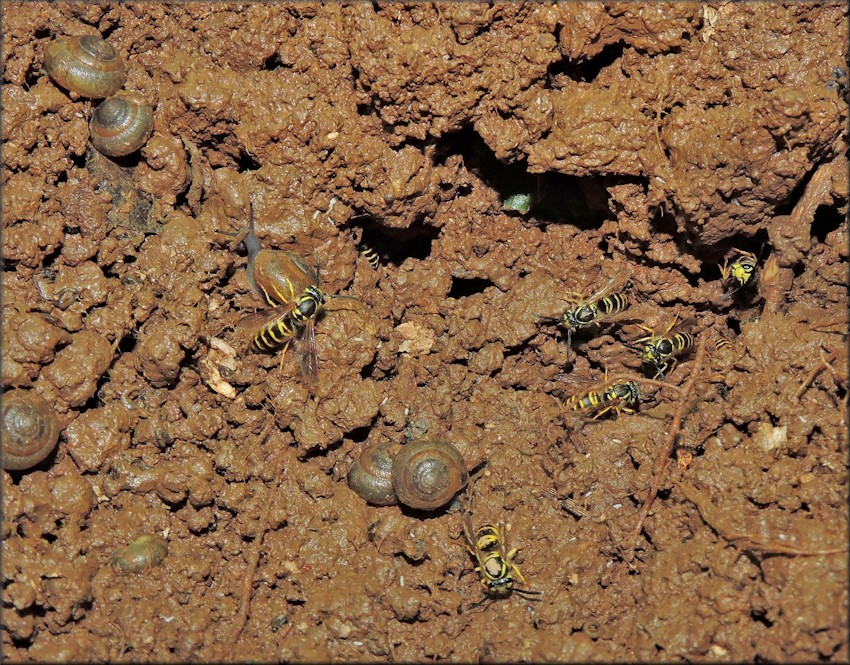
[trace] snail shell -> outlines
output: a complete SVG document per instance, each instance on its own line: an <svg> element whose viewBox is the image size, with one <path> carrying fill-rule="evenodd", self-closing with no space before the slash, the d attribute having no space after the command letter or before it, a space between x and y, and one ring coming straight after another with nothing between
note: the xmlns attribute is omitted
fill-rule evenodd
<svg viewBox="0 0 850 665"><path fill-rule="evenodd" d="M359 459L353 462L348 471L348 482L350 487L362 498L369 503L377 505L392 505L399 502L394 491L391 476L395 454L399 446L391 442L382 442L365 448Z"/></svg>
<svg viewBox="0 0 850 665"><path fill-rule="evenodd" d="M104 98L114 93L122 87L126 78L126 72L124 64L113 47L98 36L86 35L56 39L45 48L44 65L50 77L63 88L75 95L92 98Z"/></svg>
<svg viewBox="0 0 850 665"><path fill-rule="evenodd" d="M5 393L2 397L2 468L9 470L22 470L34 466L46 458L56 446L60 429L59 421L49 404L35 392L27 390L17 389Z"/></svg>
<svg viewBox="0 0 850 665"><path fill-rule="evenodd" d="M113 554L110 562L113 568L122 573L136 573L149 570L163 561L168 552L167 542L158 536L150 535L142 535L134 540L131 544Z"/></svg>
<svg viewBox="0 0 850 665"><path fill-rule="evenodd" d="M90 122L90 139L93 146L102 154L114 157L127 155L139 149L147 142L152 130L153 112L151 106L139 96L134 94L124 94L111 97L103 102L95 109Z"/></svg>
<svg viewBox="0 0 850 665"><path fill-rule="evenodd" d="M249 231L243 241L249 252L247 267L247 277L253 291L272 306L282 305L293 301L310 286L317 286L319 282L316 272L304 263L303 259L292 253L280 250L264 249L255 232L254 225L253 204L250 204Z"/></svg>
<svg viewBox="0 0 850 665"><path fill-rule="evenodd" d="M434 510L448 503L468 483L468 472L462 454L449 442L421 440L406 444L394 459L392 470L392 485L398 499L401 503L413 508L424 510Z"/></svg>

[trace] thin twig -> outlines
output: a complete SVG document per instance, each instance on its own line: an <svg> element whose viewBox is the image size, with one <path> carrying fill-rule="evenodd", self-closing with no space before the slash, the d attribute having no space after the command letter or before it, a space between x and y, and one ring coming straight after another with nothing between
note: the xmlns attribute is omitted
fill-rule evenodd
<svg viewBox="0 0 850 665"><path fill-rule="evenodd" d="M283 455L285 448L281 448L277 456L274 479L266 490L266 497L258 523L258 529L242 582L239 608L235 624L232 646L234 650L248 619L254 579L260 556L264 537L267 532L273 497L279 493L279 488L283 478ZM259 435L258 444L267 438L274 423L273 422Z"/></svg>
<svg viewBox="0 0 850 665"><path fill-rule="evenodd" d="M831 368L829 362L835 358L836 354L834 351L813 368L807 376L800 387L796 392L794 396L794 400L799 400L810 386L818 374L824 369Z"/></svg>
<svg viewBox="0 0 850 665"><path fill-rule="evenodd" d="M722 517L722 511L712 504L708 497L691 485L679 481L674 484L697 509L703 521L725 540L734 546L743 549L757 551L769 554L777 554L799 556L819 556L836 554L848 551L848 545L831 548L810 550L792 547L781 543L773 543L762 539L738 532L728 525Z"/></svg>
<svg viewBox="0 0 850 665"><path fill-rule="evenodd" d="M657 496L662 479L673 450L682 425L683 418L688 408L689 402L701 370L704 357L707 338L703 337L699 343L693 368L690 376L682 391L680 400L673 418L667 439L659 455L656 465L656 470L650 490L643 504L642 510L633 534L633 547L635 547L647 517Z"/></svg>
<svg viewBox="0 0 850 665"><path fill-rule="evenodd" d="M629 374L617 374L609 378L605 383L613 383L633 382L644 385L661 388L662 389L669 388L676 392L681 392L682 388L679 386L667 382L655 380Z"/></svg>

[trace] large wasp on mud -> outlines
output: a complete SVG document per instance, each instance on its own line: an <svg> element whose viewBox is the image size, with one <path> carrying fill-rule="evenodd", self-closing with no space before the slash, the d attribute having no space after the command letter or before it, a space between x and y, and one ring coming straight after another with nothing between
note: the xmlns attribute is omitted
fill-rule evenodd
<svg viewBox="0 0 850 665"><path fill-rule="evenodd" d="M621 411L626 413L633 414L640 400L639 386L633 381L614 383L602 389L593 389L571 396L566 400L566 404L571 410L584 414L594 413L593 420L597 419L611 410L618 415Z"/></svg>
<svg viewBox="0 0 850 665"><path fill-rule="evenodd" d="M652 329L639 323L638 326L651 334L637 340L638 343L645 342L644 348L640 352L640 357L644 363L653 365L656 370L655 378L664 378L668 368L672 371L677 362L676 356L681 354L693 347L695 343L695 338L692 334L685 332L678 332L672 335L668 336L678 318L678 313L663 335L656 335Z"/></svg>
<svg viewBox="0 0 850 665"><path fill-rule="evenodd" d="M326 294L319 285L318 267L314 270L305 264L300 257L290 252L264 249L254 231L253 205L250 205L249 231L244 240L249 253L247 268L248 281L253 291L267 302L271 307L243 317L237 324L240 330L246 331L250 336L250 347L256 351L268 351L283 346L281 365L290 344L295 340L299 347L301 371L309 379L315 379L318 369L315 333L315 323L328 298L354 298L350 296Z"/></svg>
<svg viewBox="0 0 850 665"><path fill-rule="evenodd" d="M509 549L507 542L507 529L503 519L498 526L489 523L481 525L477 530L473 529L469 513L465 512L463 518L464 533L467 543L465 547L478 563L475 570L480 576L486 599L503 598L508 596L513 592L529 595L541 595L542 592L515 586L515 580L526 584L525 578L513 560L520 548Z"/></svg>
<svg viewBox="0 0 850 665"><path fill-rule="evenodd" d="M570 291L565 299L571 306L559 317L537 316L537 318L545 322L560 324L567 332L568 344L571 344L572 335L581 329L588 328L610 320L624 310L629 304L628 298L622 291L631 275L630 270L626 269L617 273L602 287L585 299L580 292Z"/></svg>

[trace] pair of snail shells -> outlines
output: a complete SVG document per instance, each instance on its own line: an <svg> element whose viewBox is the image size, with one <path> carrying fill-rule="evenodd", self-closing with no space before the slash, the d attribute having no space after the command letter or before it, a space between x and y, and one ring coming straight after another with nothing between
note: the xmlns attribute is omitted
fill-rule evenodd
<svg viewBox="0 0 850 665"><path fill-rule="evenodd" d="M47 457L56 447L60 430L59 420L50 406L41 396L30 390L16 389L2 394L2 454L0 458L4 470L24 470L36 465Z"/></svg>
<svg viewBox="0 0 850 665"><path fill-rule="evenodd" d="M116 571L124 574L144 572L160 564L168 554L167 541L155 535L141 535L126 547L114 553L110 560L110 564Z"/></svg>
<svg viewBox="0 0 850 665"><path fill-rule="evenodd" d="M71 93L72 97L105 98L116 92L123 86L126 79L126 68L114 48L100 37L91 35L57 38L46 47L44 55L44 65L48 74L57 84Z"/></svg>
<svg viewBox="0 0 850 665"><path fill-rule="evenodd" d="M468 471L462 455L452 444L442 441L421 440L406 444L401 449L395 444L385 442L368 447L351 466L348 473L349 486L367 502L378 505L390 505L398 503L420 510L435 510L447 504L468 483Z"/></svg>
<svg viewBox="0 0 850 665"><path fill-rule="evenodd" d="M93 112L89 127L91 143L98 152L111 157L125 156L141 148L147 141L151 134L153 123L153 109L140 95L133 93L124 93L106 99Z"/></svg>

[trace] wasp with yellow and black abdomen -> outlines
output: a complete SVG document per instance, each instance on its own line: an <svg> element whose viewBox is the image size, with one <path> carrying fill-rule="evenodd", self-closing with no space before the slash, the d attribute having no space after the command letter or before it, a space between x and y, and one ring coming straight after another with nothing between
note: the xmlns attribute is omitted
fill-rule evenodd
<svg viewBox="0 0 850 665"><path fill-rule="evenodd" d="M585 299L579 292L569 292L565 299L571 306L559 317L538 316L537 318L545 322L557 323L567 331L568 344L571 344L572 335L581 329L592 327L611 320L625 310L629 304L629 298L623 291L630 277L630 271L626 269L616 274L601 288Z"/></svg>
<svg viewBox="0 0 850 665"><path fill-rule="evenodd" d="M595 420L612 410L616 416L621 412L633 414L640 400L640 393L637 382L632 381L614 383L604 388L598 389L593 389L572 396L567 399L565 404L573 411L588 415L592 413Z"/></svg>
<svg viewBox="0 0 850 665"><path fill-rule="evenodd" d="M645 343L639 355L644 363L654 366L656 373L653 378L664 378L668 368L672 371L677 362L676 356L680 355L693 347L695 343L695 336L686 332L677 332L672 335L670 333L678 318L678 314L663 335L656 335L651 328L638 324L638 326L651 334L637 340L637 343Z"/></svg>
<svg viewBox="0 0 850 665"><path fill-rule="evenodd" d="M734 345L732 341L727 338L723 336L718 334L713 338L713 343L715 350L719 351L724 349L733 348Z"/></svg>
<svg viewBox="0 0 850 665"><path fill-rule="evenodd" d="M302 372L308 379L315 379L318 368L317 350L315 336L315 324L316 318L324 308L326 295L317 285L310 285L291 302L249 314L236 323L239 330L244 331L250 339L250 347L257 352L272 351L282 347L281 365L289 346L294 340L297 344Z"/></svg>
<svg viewBox="0 0 850 665"><path fill-rule="evenodd" d="M302 372L307 378L314 379L318 369L318 364L315 335L315 325L317 318L324 309L328 298L354 298L350 296L326 294L319 285L319 269L313 270L296 255L285 251L264 249L254 231L253 205L250 205L249 231L244 240L249 252L247 269L249 283L253 291L272 307L245 316L236 324L240 331L244 331L250 339L250 347L256 351L270 351L283 346L281 365L289 345L295 340L298 344Z"/></svg>
<svg viewBox="0 0 850 665"><path fill-rule="evenodd" d="M360 252L367 262L374 270L378 270L380 268L382 261L381 255L370 245L364 242L360 242Z"/></svg>
<svg viewBox="0 0 850 665"><path fill-rule="evenodd" d="M519 547L509 548L507 541L507 529L503 519L498 526L490 523L484 524L477 529L473 529L470 516L466 511L463 516L464 533L467 543L465 547L478 563L474 570L479 573L486 598L504 598L515 592L528 595L541 595L542 592L516 586L516 581L525 584L526 580L513 560L519 551Z"/></svg>

